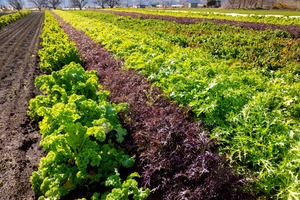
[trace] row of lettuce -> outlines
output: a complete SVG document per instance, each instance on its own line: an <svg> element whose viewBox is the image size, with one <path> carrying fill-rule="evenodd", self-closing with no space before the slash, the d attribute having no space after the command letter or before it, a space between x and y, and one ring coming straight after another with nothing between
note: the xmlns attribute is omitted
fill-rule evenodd
<svg viewBox="0 0 300 200"><path fill-rule="evenodd" d="M58 199L69 194L73 191L78 191L79 197L86 197L92 199L127 199L131 197L135 199L146 199L150 192L148 189L138 188L138 182L134 179L140 176L135 172L130 174L120 174L121 168L128 168L133 165L134 159L125 153L122 149L118 148L118 143L122 143L127 132L122 127L118 120L117 114L122 110L126 110L126 104L110 104L107 99L109 92L101 89L96 72L92 71L86 72L81 64L75 44L70 41L50 12L46 11L44 26L42 34L42 48L39 52L41 60L41 70L48 73L35 79L35 85L43 93L30 100L28 114L33 119L38 121L41 135L41 145L47 153L46 157L41 159L38 170L34 172L31 177L32 187L39 199Z"/></svg>
<svg viewBox="0 0 300 200"><path fill-rule="evenodd" d="M141 20L110 16L114 20L108 19L108 14L89 12L75 12L55 11L67 22L76 28L83 31L97 42L102 44L117 57L124 58L126 67L139 71L164 90L166 94L184 106L189 106L197 118L204 120L211 129L211 136L219 140L219 153L225 156L233 165L237 165L240 173L247 173L250 168L258 187L258 193L272 198L285 199L296 199L300 197L299 167L300 163L300 130L299 126L300 110L300 104L299 93L300 89L299 74L299 62L290 62L288 67L271 68L257 67L247 68L246 64L237 60L224 57L215 57L203 48L183 47L157 36L161 31L160 23L167 24L168 28L175 25L171 22L157 22L157 27L152 20ZM279 41L278 46L285 44L287 49L289 45L285 42L299 46L299 40L289 38L289 36L280 34L276 31L257 32L239 28L235 31L235 37L241 37L259 38L258 42L265 44L265 49L271 53L272 45L268 46L267 38L272 38L272 42ZM202 25L207 29L226 30L230 31L237 28L227 26L204 23L199 25L189 25L190 29L180 30L184 32ZM256 43L248 45L247 49L256 48ZM232 41L228 33L229 38L222 38L226 41ZM174 29L183 28L176 24ZM166 33L165 39L173 34ZM296 48L289 53L293 54ZM152 26L147 26L148 22ZM269 55L265 55L267 60Z"/></svg>
<svg viewBox="0 0 300 200"><path fill-rule="evenodd" d="M126 17L121 17L107 13L100 14L96 12L87 12L80 15L90 18L94 18L101 17L101 21L108 23L112 23L119 28L131 31L142 32L146 32L153 38L166 41L171 44L184 48L200 49L199 53L204 52L212 58L228 60L236 62L243 63L242 67L249 68L259 68L268 73L272 70L282 69L287 70L297 70L297 64L299 61L299 39L295 40L289 37L288 33L282 30L270 31L264 31L259 34L254 30L245 30L239 27L235 27L228 25L224 25L220 26L212 23L200 23L192 25L173 23L163 20L141 20L138 18ZM166 51L171 51L171 47L169 47Z"/></svg>
<svg viewBox="0 0 300 200"><path fill-rule="evenodd" d="M14 13L1 16L0 17L0 29L5 27L6 26L16 21L17 20L22 18L30 14L33 11L27 10L23 10L25 11L21 11Z"/></svg>
<svg viewBox="0 0 300 200"><path fill-rule="evenodd" d="M115 10L128 12L132 12L148 14L162 15L180 17L206 18L209 19L219 19L230 20L246 22L255 22L271 24L286 25L300 25L300 20L299 16L284 16L272 15L246 14L242 15L240 14L232 13L230 16L230 13L221 13L205 12L187 11L189 10L182 11L184 10L178 11L174 10L150 9L131 9L129 10L125 8L119 8L117 9L113 9Z"/></svg>

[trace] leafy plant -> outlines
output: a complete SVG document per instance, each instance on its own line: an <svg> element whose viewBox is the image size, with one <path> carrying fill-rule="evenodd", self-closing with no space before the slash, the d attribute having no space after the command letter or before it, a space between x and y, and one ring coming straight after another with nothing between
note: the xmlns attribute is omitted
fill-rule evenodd
<svg viewBox="0 0 300 200"><path fill-rule="evenodd" d="M48 72L49 73L53 71L61 69L65 65L71 62L81 63L80 58L78 52L74 43L70 41L68 37L61 28L59 24L49 11L45 12L46 17L44 23L44 27L42 33L42 42L41 44L43 48L38 51L41 61L40 65L40 69L44 72Z"/></svg>
<svg viewBox="0 0 300 200"><path fill-rule="evenodd" d="M23 10L25 11L20 11L12 14L8 14L0 17L0 29L16 21L17 20L22 18L32 13L32 11L28 10Z"/></svg>
<svg viewBox="0 0 300 200"><path fill-rule="evenodd" d="M300 25L299 18L291 16L282 16L284 15L276 16L260 14L253 14L254 10L249 10L249 14L236 15L236 13L232 13L210 12L203 12L199 11L195 12L195 10L191 11L186 10L181 12L169 10L163 10L155 9L157 10L141 9L132 9L128 10L123 8L114 9L109 11L110 12L118 13L123 12L122 15L127 16L131 16L133 15L142 18L171 19L172 21L185 22L187 23L190 22L194 23L198 21L207 21L209 20L224 23L232 21L237 25L244 24L239 22L255 22L260 24L255 24L261 26L265 24L267 25L271 24L280 25Z"/></svg>
<svg viewBox="0 0 300 200"><path fill-rule="evenodd" d="M158 88L152 87L150 83L133 71L129 71L118 68L120 60L113 59L107 51L96 44L90 38L75 30L71 26L60 20L61 23L65 30L76 43L81 53L85 55L85 65L88 70L94 69L98 71L101 83L111 91L111 100L115 102L128 102L130 106L129 112L124 113L120 113L122 123L131 133L129 139L125 140L122 145L131 155L135 155L137 159L136 167L141 174L142 184L151 188L154 193L152 198L161 199L213 199L217 196L227 199L253 199L253 185L243 176L237 175L234 169L229 167L224 158L219 156L211 151L215 146L215 142L209 139L201 123L194 122L186 112L166 99L162 97L161 92Z"/></svg>
<svg viewBox="0 0 300 200"><path fill-rule="evenodd" d="M159 26L152 24L151 30L145 31L143 27L148 21L133 19L115 18L115 21L107 22L107 14L91 12L66 12L56 11L63 19L70 23L76 28L84 31L92 38L103 45L110 51L114 52L116 57L124 58L126 67L139 71L150 79L167 94L184 106L190 106L195 116L204 120L212 131L211 136L219 140L219 153L227 158L234 166L239 165L238 169L242 174L249 169L256 176L257 184L263 194L272 198L299 197L298 190L298 153L297 149L299 141L299 91L299 63L295 62L298 58L297 53L291 54L295 61L290 62L285 57L290 47L295 52L299 45L298 39L285 38L289 36L280 31L267 32L250 31L243 29L235 29L232 35L221 34L209 37L194 36L194 41L199 41L200 45L204 43L203 48L190 48L182 47L161 38L169 38L168 34L161 34L163 29ZM251 57L245 54L248 50L260 52L257 60L253 59L254 67L247 64ZM205 23L199 24L207 27L208 33L213 33L210 29L221 30L225 27ZM137 23L137 27L131 30L124 28L125 25L132 26L130 19ZM273 52L274 48L283 52L279 55ZM178 26L180 34L184 32L183 27ZM212 43L201 39L212 39ZM173 22L169 27L175 26ZM189 25L194 28L199 26ZM280 43L284 40L288 43Z"/></svg>
<svg viewBox="0 0 300 200"><path fill-rule="evenodd" d="M131 167L134 161L133 158L127 155L121 150L116 147L114 143L119 142L123 142L126 131L120 124L117 119L117 113L121 110L125 109L124 105L115 105L109 104L106 100L108 93L104 91L95 92L98 89L96 76L94 72L85 72L80 65L72 64L66 66L60 71L54 72L50 75L45 75L37 79L37 85L41 84L39 88L44 89L44 94L35 99L31 100L29 107L35 115L43 118L39 125L42 136L41 144L48 153L46 157L42 159L38 171L34 172L31 179L34 191L39 195L58 199L66 194L70 191L76 189L92 184L105 182L107 178L113 174L115 170L121 167ZM83 80L72 82L76 79L75 70L76 66L78 68L77 72L82 72L77 77ZM141 189L136 189L147 196L148 192ZM83 82L87 85L81 91L79 86L83 86ZM69 79L70 72L74 79ZM95 94L88 98L94 90ZM44 102L49 102L45 106Z"/></svg>
<svg viewBox="0 0 300 200"><path fill-rule="evenodd" d="M122 196L123 199L128 199L132 194L135 199L146 199L150 192L149 189L139 188L137 182L134 178L138 177L138 173L131 173L123 183L118 171L122 169L131 167L134 162L134 158L128 155L119 147L119 143L123 142L127 132L119 122L117 114L122 110L126 110L126 104L112 104L107 101L109 92L100 89L97 75L95 71L86 72L81 65L72 62L68 65L63 66L61 70L36 78L35 85L41 90L42 94L30 100L29 106L28 115L36 120L41 120L39 123L40 132L42 136L40 144L47 153L46 157L42 158L38 170L32 174L31 179L32 187L39 199L59 199L67 195L74 190L79 190L85 188L89 188L94 194L86 194L87 197L92 196L91 199L110 199L114 196ZM101 193L94 192L101 191Z"/></svg>

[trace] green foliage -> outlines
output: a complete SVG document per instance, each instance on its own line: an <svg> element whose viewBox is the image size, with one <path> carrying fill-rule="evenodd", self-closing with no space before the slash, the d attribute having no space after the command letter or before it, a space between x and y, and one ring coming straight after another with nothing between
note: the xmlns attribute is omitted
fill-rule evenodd
<svg viewBox="0 0 300 200"><path fill-rule="evenodd" d="M126 105L122 104L117 105L108 103L107 98L108 92L100 90L97 84L97 77L94 71L87 72L78 64L72 63L60 70L49 75L44 75L36 79L36 85L44 93L31 100L28 113L32 117L43 119L39 124L40 130L42 137L40 144L48 153L46 157L42 159L38 171L33 173L31 180L34 191L38 194L47 198L55 198L59 199L70 191L96 182L100 185L115 173L115 169L122 167L128 168L133 165L134 159L126 154L115 146L115 142L122 142L126 133L117 119L117 113L121 110L126 109ZM137 182L130 178L130 180L124 182L121 190L124 198L130 194L146 196L146 191L137 188ZM120 190L113 191L113 194ZM128 191L133 189L133 193Z"/></svg>
<svg viewBox="0 0 300 200"><path fill-rule="evenodd" d="M17 20L22 18L30 14L33 11L27 10L23 10L25 11L21 11L11 14L4 15L0 17L0 29L12 23Z"/></svg>
<svg viewBox="0 0 300 200"><path fill-rule="evenodd" d="M80 58L75 43L71 42L68 37L66 33L63 31L55 17L51 15L50 11L45 11L45 15L44 26L42 33L42 42L41 44L43 48L39 50L39 54L41 62L40 65L40 69L44 72L50 72L61 69L64 65L68 64L73 61L73 62L80 63Z"/></svg>
<svg viewBox="0 0 300 200"><path fill-rule="evenodd" d="M195 10L195 9L190 10L178 11L167 10L157 9L156 10L152 9L130 9L129 12L132 12L148 14L154 14L171 16L182 17L194 17L198 18L219 19L239 21L255 22L271 24L288 25L300 25L300 19L292 16L299 16L299 12L293 12L295 11L288 12L269 10L240 10L236 9L232 10L224 9L224 10L208 8L208 9ZM119 8L115 10L121 11L128 12L128 9ZM236 13L241 13L237 15Z"/></svg>
<svg viewBox="0 0 300 200"><path fill-rule="evenodd" d="M35 86L42 91L43 95L38 96L30 101L28 115L34 119L38 119L38 113L39 108L50 106L56 103L61 102L66 103L69 95L74 94L83 95L86 97L97 101L102 99L108 95L107 91L97 92L100 88L98 84L98 78L96 72L94 71L85 72L84 68L79 64L73 62L65 66L62 70L54 72L50 75L44 75L36 78L35 82Z"/></svg>
<svg viewBox="0 0 300 200"><path fill-rule="evenodd" d="M267 71L288 68L297 64L299 57L299 43L290 38L288 33L280 30L272 31L263 31L256 35L256 30L246 30L241 28L228 25L218 25L208 22L188 25L175 23L164 20L152 20L154 19L140 20L139 18L123 17L107 13L91 12L80 12L79 15L90 18L101 18L101 21L111 23L115 26L123 30L131 31L146 32L153 38L160 40L168 41L169 45L173 45L185 48L187 47L201 49L203 54L204 52L214 58L229 60L235 60L241 63L248 68L259 68ZM126 40L118 38L116 40L117 52L120 57L124 56L119 50L123 45L122 52L130 52L137 48L142 48L136 43L129 45ZM108 46L108 48L114 49L114 47ZM139 50L141 51L148 52L147 50ZM155 25L155 29L151 28ZM152 41L146 41L150 43Z"/></svg>
<svg viewBox="0 0 300 200"><path fill-rule="evenodd" d="M76 28L84 31L97 42L104 44L109 51L114 52L115 56L123 58L127 67L141 72L181 105L190 107L196 117L204 120L211 130L211 136L219 141L219 153L224 155L243 174L250 169L255 178L260 193L271 198L288 199L296 199L300 197L299 190L299 144L300 140L299 117L300 106L299 91L299 39L291 39L283 31L265 31L261 32L208 23L202 23L186 26L177 25L171 22L161 22L157 20L146 20L118 17L108 14L89 12L66 12L56 11L61 17ZM183 37L189 34L193 37ZM187 41L189 46L184 45Z"/></svg>
<svg viewBox="0 0 300 200"><path fill-rule="evenodd" d="M122 183L118 173L116 170L116 174L109 177L108 178L105 183L106 186L110 186L114 187L111 192L102 196L101 200L114 200L118 199L119 200L129 200L128 196L133 196L133 199L136 200L145 199L150 193L149 189L144 191L141 187L139 190L137 181L132 178L140 177L139 176L136 172L129 175L126 180Z"/></svg>
<svg viewBox="0 0 300 200"><path fill-rule="evenodd" d="M72 62L57 71L52 71L56 69L51 67L52 74L47 75L43 75L35 79L35 85L43 93L30 100L28 114L31 118L39 121L40 132L42 136L40 144L47 153L47 156L41 159L38 170L32 173L31 180L32 188L40 200L47 199L59 199L66 195L73 190L85 188L90 186L102 193L95 193L90 199L110 199L115 196L119 196L123 199L128 199L133 195L134 199L146 199L150 193L149 189L138 188L138 182L133 179L139 177L137 173L130 174L126 180L122 182L118 169L131 167L134 162L134 158L126 154L123 150L119 148L118 143L123 142L127 132L122 126L118 120L118 113L127 109L126 104L111 104L106 100L110 92L102 90L98 83L98 78L95 71L86 72L80 64ZM109 184L113 179L117 180L121 184ZM52 53L49 51L43 51L46 56ZM43 41L47 43L48 39Z"/></svg>

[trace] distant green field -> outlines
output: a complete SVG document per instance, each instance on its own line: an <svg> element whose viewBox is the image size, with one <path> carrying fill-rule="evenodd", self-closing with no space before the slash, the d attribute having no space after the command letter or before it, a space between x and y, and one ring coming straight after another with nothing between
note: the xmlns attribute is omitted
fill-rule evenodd
<svg viewBox="0 0 300 200"><path fill-rule="evenodd" d="M192 24L182 24L167 20L147 19L134 15L125 17L106 12L78 11L54 11L64 20L79 30L83 31L95 41L101 44L117 58L122 59L126 68L136 71L146 77L156 86L160 87L165 95L182 106L187 106L190 112L194 114L196 120L202 120L210 131L210 136L218 141L217 152L226 158L240 174L251 173L257 187L258 199L275 199L296 200L300 199L300 127L300 100L299 96L300 86L300 65L299 61L300 39L291 37L282 31L276 30L270 30L260 31L222 24L203 22ZM212 11L220 9L190 9L186 11L171 10L135 9L124 8L117 11L141 13L148 15L158 15L182 17L201 17L205 18L239 20L277 24L300 24L300 19L295 19L268 17L243 17L223 16L219 14L194 13L194 11Z"/></svg>
<svg viewBox="0 0 300 200"><path fill-rule="evenodd" d="M146 9L122 8L113 9L113 10L125 12L133 12L145 14L150 14L170 16L181 17L193 17L198 18L217 19L221 19L239 21L252 22L256 22L269 24L288 25L296 25L300 26L300 11L289 11L267 10L229 10L212 8L212 9L208 8L186 9L188 8L180 9L171 9L149 8Z"/></svg>
<svg viewBox="0 0 300 200"><path fill-rule="evenodd" d="M295 16L300 16L300 11L296 11L280 10L249 10L233 9L229 9L211 8L186 8L180 9L176 8L178 9L167 9L170 10L182 10L198 12L213 12L226 13L230 13L249 14L255 14L260 15L258 14L265 15L276 15Z"/></svg>

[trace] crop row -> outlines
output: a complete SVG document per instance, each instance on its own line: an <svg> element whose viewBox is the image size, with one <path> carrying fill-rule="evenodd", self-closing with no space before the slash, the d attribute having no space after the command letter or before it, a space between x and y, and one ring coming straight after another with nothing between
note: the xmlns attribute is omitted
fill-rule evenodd
<svg viewBox="0 0 300 200"><path fill-rule="evenodd" d="M28 114L32 118L39 121L40 132L42 136L40 144L47 153L47 156L41 159L38 170L32 174L31 179L32 187L39 199L59 199L75 190L80 191L80 197L87 197L93 199L127 199L130 195L135 199L145 199L149 194L149 189L138 188L138 182L134 179L140 176L135 172L130 174L121 174L120 169L131 167L135 160L118 147L128 132L119 123L117 114L122 110L126 110L126 104L110 104L107 99L110 92L101 89L96 72L92 71L86 72L80 64L71 60L80 61L75 45L67 37L56 20L50 13L46 12L45 24L42 35L43 43L40 53L42 60L41 69L52 74L39 76L35 81L35 85L43 93L30 100ZM127 178L122 180L121 176Z"/></svg>
<svg viewBox="0 0 300 200"><path fill-rule="evenodd" d="M26 16L32 12L28 10L24 10L26 11L21 11L11 14L3 15L5 16L0 16L0 29L12 23L17 20Z"/></svg>
<svg viewBox="0 0 300 200"><path fill-rule="evenodd" d="M201 22L209 22L211 23L223 25L224 24L232 26L241 27L247 29L260 30L264 31L265 30L283 30L288 32L291 36L295 38L299 38L300 36L300 26L298 25L288 25L268 24L256 22L238 21L233 20L219 19L196 18L186 17L180 17L165 15L151 14L147 14L136 12L124 12L112 10L104 10L107 12L113 13L122 16L131 16L136 18L145 19L154 19L165 20L175 22L181 24L195 24Z"/></svg>
<svg viewBox="0 0 300 200"><path fill-rule="evenodd" d="M140 71L161 88L172 98L181 104L190 106L197 117L204 120L212 130L212 137L219 139L219 152L227 157L233 164L237 164L241 173L246 172L249 168L257 179L259 192L269 196L287 199L298 198L300 185L298 177L300 176L298 168L299 164L299 118L300 114L299 91L299 73L296 66L292 66L292 70L272 70L266 75L262 69L248 69L239 62L230 60L214 58L199 48L185 48L175 45L170 45L169 41L160 40L146 31L131 30L119 28L114 22L109 23L102 21L101 17L90 18L84 17L79 13L56 11L60 16L74 27L85 32L97 42L104 44L106 48L117 56L123 58L127 67ZM157 29L153 24L152 30ZM115 21L123 20L120 18Z"/></svg>
<svg viewBox="0 0 300 200"><path fill-rule="evenodd" d="M227 25L217 25L209 22L190 25L185 25L163 20L155 20L151 19L145 20L129 17L119 17L115 15L96 12L80 12L80 15L91 18L101 18L102 22L112 23L119 28L131 31L142 32L147 32L148 35L151 34L151 38L167 41L171 46L174 45L185 48L187 47L200 50L199 55L205 54L215 59L230 60L233 62L237 61L243 64L241 67L252 68L258 68L262 69L267 73L279 69L292 70L296 70L299 62L299 53L300 49L299 45L300 39L293 39L284 31L277 30L275 31L265 31L259 32L252 30L246 30L238 27L234 27Z"/></svg>
<svg viewBox="0 0 300 200"><path fill-rule="evenodd" d="M210 199L219 196L226 199L254 199L253 187L244 176L238 175L234 169L229 166L223 156L218 156L213 150L217 142L209 139L208 135L201 122L195 122L187 111L163 96L162 91L155 87L138 73L131 70L124 70L121 61L111 57L111 53L104 49L100 44L96 44L92 39L63 21L57 17L62 26L71 39L77 44L80 54L83 56L86 69L91 70L97 70L100 77L101 85L111 92L111 101L116 103L125 102L130 106L129 111L120 115L120 121L130 133L130 139L125 141L123 144L127 152L136 157L135 167L141 175L141 184L148 186L152 191L150 198L171 200L176 199Z"/></svg>
<svg viewBox="0 0 300 200"><path fill-rule="evenodd" d="M254 14L245 16L237 15L231 15L219 13L204 12L184 11L161 10L137 9L130 9L130 10L122 8L117 8L119 9L113 9L117 11L131 12L149 14L180 17L189 18L194 18L215 19L220 19L237 21L246 22L254 22L270 24L287 25L300 25L300 18L294 17L285 16L285 17L270 16L266 15L260 15Z"/></svg>

